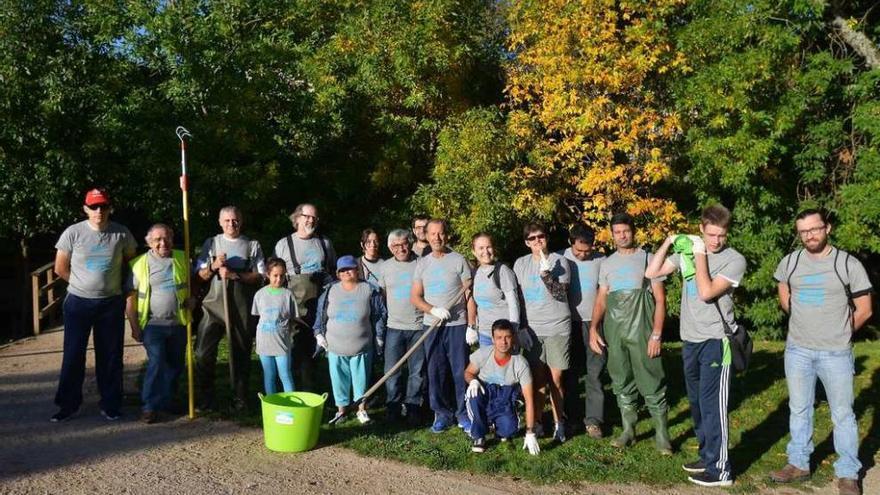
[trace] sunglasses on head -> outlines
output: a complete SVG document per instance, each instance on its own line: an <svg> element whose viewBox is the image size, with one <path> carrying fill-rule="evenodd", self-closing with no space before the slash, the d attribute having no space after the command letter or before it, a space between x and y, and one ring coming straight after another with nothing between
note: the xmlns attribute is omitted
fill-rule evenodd
<svg viewBox="0 0 880 495"><path fill-rule="evenodd" d="M112 207L108 204L96 204L94 205L86 205L87 208L93 211L99 210L106 211L110 209Z"/></svg>
<svg viewBox="0 0 880 495"><path fill-rule="evenodd" d="M531 235L526 238L527 241L532 241L545 239L546 235L542 233L543 234L537 234Z"/></svg>

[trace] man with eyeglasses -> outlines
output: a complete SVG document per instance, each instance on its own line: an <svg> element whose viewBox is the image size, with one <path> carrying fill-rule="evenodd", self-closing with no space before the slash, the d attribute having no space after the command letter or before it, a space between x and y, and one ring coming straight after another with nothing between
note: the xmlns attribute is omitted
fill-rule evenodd
<svg viewBox="0 0 880 495"><path fill-rule="evenodd" d="M539 437L543 433L542 414L547 394L543 387L548 388L555 425L554 440L564 442L566 438L563 410L564 391L563 372L569 368L570 356L571 312L568 301L568 288L570 281L570 266L568 261L557 253L549 253L546 229L541 223L531 222L523 228L525 244L532 252L516 260L513 269L521 289L524 317L520 323L531 330L526 334L536 336L531 342L520 342L532 368L534 383L536 433Z"/></svg>
<svg viewBox="0 0 880 495"><path fill-rule="evenodd" d="M337 258L332 242L318 231L319 223L318 209L308 202L297 205L290 217L294 231L277 242L274 248L274 255L286 262L288 288L293 292L300 318L311 327L315 322L317 299L324 286L333 281ZM313 388L314 384L313 376L314 368L315 338L312 329L300 329L294 334L292 355L295 374L295 382L307 389Z"/></svg>
<svg viewBox="0 0 880 495"><path fill-rule="evenodd" d="M122 292L123 268L135 254L136 242L128 228L109 220L112 209L109 195L102 189L91 189L86 193L83 207L88 219L72 225L62 233L57 243L54 270L58 276L68 282L67 295L63 304L64 341L62 364L55 401L59 409L51 418L52 422L66 421L77 412L82 402L82 386L85 374L86 352L90 333L94 328L95 371L100 397L101 414L108 420L117 420L121 414L123 386L124 297Z"/></svg>
<svg viewBox="0 0 880 495"><path fill-rule="evenodd" d="M814 448L812 440L815 385L817 377L821 380L827 395L833 426L834 447L838 457L834 467L841 495L859 494L858 476L861 466L858 456L858 427L853 410L854 392L853 388L854 360L851 342L853 333L863 326L872 314L872 286L862 263L851 255L832 246L828 239L832 227L823 211L809 208L797 215L795 225L803 248L785 256L778 265L774 277L778 283L779 306L789 315L788 333L784 357L785 374L789 392L790 426L791 438L787 446L788 464L781 469L770 473L772 481L783 483L804 480L810 477L809 457Z"/></svg>
<svg viewBox="0 0 880 495"><path fill-rule="evenodd" d="M426 228L429 220L427 216L418 215L413 218L412 223L412 232L415 237L415 242L413 243L412 250L417 257L422 257L432 252L428 241Z"/></svg>
<svg viewBox="0 0 880 495"><path fill-rule="evenodd" d="M418 259L411 250L411 233L403 229L395 229L388 234L387 245L393 256L384 262L380 271L378 284L382 289L386 300L387 314L384 355L385 369L386 374L425 332L422 326L423 313L410 302L410 294ZM424 347L418 347L407 361L407 378L404 388L402 373L400 369L386 381L387 414L389 421L398 421L405 413L409 425L418 424L423 403L425 372L425 354Z"/></svg>
<svg viewBox="0 0 880 495"><path fill-rule="evenodd" d="M202 302L204 313L198 327L198 340L195 354L199 385L200 409L206 410L214 407L214 388L215 368L219 343L225 334L224 304L228 304L230 332L232 341L228 343L233 366L234 410L244 410L247 404L251 350L256 329L256 320L250 315L254 296L263 283L266 272L263 253L258 242L241 234L243 216L236 206L226 206L220 210L218 221L223 233L208 238L204 243L196 265L198 277L209 284L209 290ZM228 300L224 303L224 294Z"/></svg>

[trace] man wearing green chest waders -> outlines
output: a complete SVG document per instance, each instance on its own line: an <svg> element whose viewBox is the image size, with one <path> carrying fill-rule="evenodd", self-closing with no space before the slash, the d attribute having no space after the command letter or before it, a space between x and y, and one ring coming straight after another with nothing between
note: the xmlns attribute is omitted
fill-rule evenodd
<svg viewBox="0 0 880 495"><path fill-rule="evenodd" d="M656 447L664 455L672 455L667 426L668 407L665 395L666 391L665 374L660 357L662 332L665 312L665 293L661 278L650 280L645 278L645 270L652 256L634 244L635 224L630 214L620 213L611 218L611 231L617 251L602 262L599 273L599 285L590 326L590 349L600 354L607 350L607 368L612 380L612 388L621 412L623 433L611 443L617 447L625 447L635 442L635 425L638 419L637 399L641 394L654 421ZM604 338L599 332L604 325Z"/></svg>

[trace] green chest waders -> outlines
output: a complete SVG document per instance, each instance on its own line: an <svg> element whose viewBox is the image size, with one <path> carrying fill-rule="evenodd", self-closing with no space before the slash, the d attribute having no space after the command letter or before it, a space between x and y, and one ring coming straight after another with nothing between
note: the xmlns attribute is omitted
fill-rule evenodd
<svg viewBox="0 0 880 495"><path fill-rule="evenodd" d="M294 331L292 352L294 377L295 383L300 384L304 389L311 390L315 388L314 371L314 355L316 347L316 343L312 328L297 326ZM315 274L288 274L288 287L294 295L301 321L313 326L317 310L317 301L321 288L315 281Z"/></svg>

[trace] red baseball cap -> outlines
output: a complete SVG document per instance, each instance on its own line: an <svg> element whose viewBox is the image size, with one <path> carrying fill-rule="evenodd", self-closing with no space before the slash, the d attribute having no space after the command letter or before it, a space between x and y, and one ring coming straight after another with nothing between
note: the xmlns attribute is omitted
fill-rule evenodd
<svg viewBox="0 0 880 495"><path fill-rule="evenodd" d="M88 191L85 196L84 204L87 206L91 206L101 204L110 204L110 200L109 196L106 191L102 189L95 188Z"/></svg>

